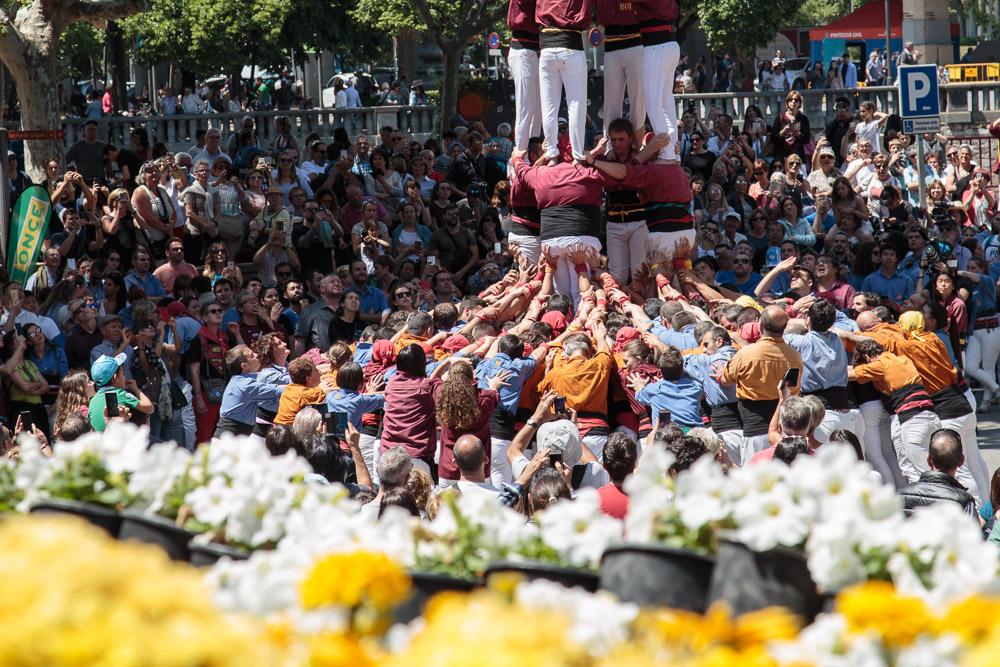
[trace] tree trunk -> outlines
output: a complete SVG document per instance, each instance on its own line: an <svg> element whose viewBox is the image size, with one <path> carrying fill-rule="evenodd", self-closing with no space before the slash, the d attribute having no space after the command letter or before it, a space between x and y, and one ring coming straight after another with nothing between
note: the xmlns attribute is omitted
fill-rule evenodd
<svg viewBox="0 0 1000 667"><path fill-rule="evenodd" d="M444 55L444 71L441 84L441 132L448 128L448 120L457 112L458 98L458 80L460 73L460 65L461 55L464 49L464 41L456 40L447 44L439 44Z"/></svg>
<svg viewBox="0 0 1000 667"><path fill-rule="evenodd" d="M125 51L123 30L117 21L108 21L107 36L111 69L113 113L128 109L128 90L127 86L128 68ZM136 82L138 86L141 91L141 82Z"/></svg>
<svg viewBox="0 0 1000 667"><path fill-rule="evenodd" d="M58 82L55 54L58 48L58 33L36 4L19 11L15 22L18 33L11 32L0 41L0 58L7 65L18 93L20 108L21 130L61 129L61 121L58 97L56 93ZM54 157L62 161L65 152L61 141L34 141L25 141L25 169L35 183L45 179L44 162ZM22 34L28 31L38 39L30 41Z"/></svg>

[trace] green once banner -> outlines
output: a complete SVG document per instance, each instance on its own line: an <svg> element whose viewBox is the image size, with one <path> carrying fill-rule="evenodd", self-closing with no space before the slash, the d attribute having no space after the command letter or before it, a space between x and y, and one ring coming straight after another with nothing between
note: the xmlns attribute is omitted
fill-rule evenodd
<svg viewBox="0 0 1000 667"><path fill-rule="evenodd" d="M39 185L33 185L21 192L13 208L11 215L9 256L7 264L11 281L24 284L27 278L35 269L38 254L46 234L52 212L52 206L49 194L45 188Z"/></svg>

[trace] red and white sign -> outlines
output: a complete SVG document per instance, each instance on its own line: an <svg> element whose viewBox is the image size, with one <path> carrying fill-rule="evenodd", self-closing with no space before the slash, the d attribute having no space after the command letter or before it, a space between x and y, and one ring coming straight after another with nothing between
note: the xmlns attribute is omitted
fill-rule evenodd
<svg viewBox="0 0 1000 667"><path fill-rule="evenodd" d="M12 130L8 131L8 140L61 140L65 138L65 130Z"/></svg>

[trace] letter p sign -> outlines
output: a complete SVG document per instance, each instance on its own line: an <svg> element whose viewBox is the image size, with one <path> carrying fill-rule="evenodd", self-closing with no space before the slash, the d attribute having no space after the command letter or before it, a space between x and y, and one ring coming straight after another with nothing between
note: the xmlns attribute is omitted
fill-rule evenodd
<svg viewBox="0 0 1000 667"><path fill-rule="evenodd" d="M903 119L935 116L939 115L939 100L937 80L937 65L916 65L899 67L899 83L900 115Z"/></svg>

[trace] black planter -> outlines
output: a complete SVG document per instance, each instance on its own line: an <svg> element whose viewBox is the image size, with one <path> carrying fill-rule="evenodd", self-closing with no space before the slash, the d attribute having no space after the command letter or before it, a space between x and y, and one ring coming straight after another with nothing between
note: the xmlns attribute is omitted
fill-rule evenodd
<svg viewBox="0 0 1000 667"><path fill-rule="evenodd" d="M223 557L226 556L234 560L247 560L252 552L217 543L199 544L191 541L187 544L190 552L190 563L197 567L208 567L214 564Z"/></svg>
<svg viewBox="0 0 1000 667"><path fill-rule="evenodd" d="M706 609L710 582L715 564L714 558L690 551L650 544L617 546L608 549L603 555L600 587L618 596L620 600L646 606L661 606L700 612Z"/></svg>
<svg viewBox="0 0 1000 667"><path fill-rule="evenodd" d="M94 525L103 529L112 537L117 537L121 526L122 518L116 510L105 506L77 501L61 499L49 499L35 503L30 509L31 514L51 514L72 515L83 519Z"/></svg>
<svg viewBox="0 0 1000 667"><path fill-rule="evenodd" d="M197 534L180 527L167 519L130 510L125 510L121 513L122 523L118 536L119 540L133 540L161 547L169 556L172 560L185 562L190 559L189 541Z"/></svg>
<svg viewBox="0 0 1000 667"><path fill-rule="evenodd" d="M805 555L802 551L781 546L764 552L754 552L745 545L738 543L725 541L721 544L709 592L709 602L723 600L728 603L734 615L762 609L771 606L785 607L809 622L822 610L823 598L819 593L808 569Z"/></svg>
<svg viewBox="0 0 1000 667"><path fill-rule="evenodd" d="M567 587L580 587L589 592L595 592L598 588L600 579L598 574L584 570L547 564L537 561L510 561L504 560L493 562L486 570L486 578L495 573L517 573L523 575L528 581L532 581L541 579L555 582Z"/></svg>
<svg viewBox="0 0 1000 667"><path fill-rule="evenodd" d="M481 579L470 580L457 578L447 575L424 572L409 572L412 579L412 596L406 601L396 608L394 615L395 621L401 623L408 623L420 616L428 600L436 594L449 591L458 592L470 592L484 583Z"/></svg>

